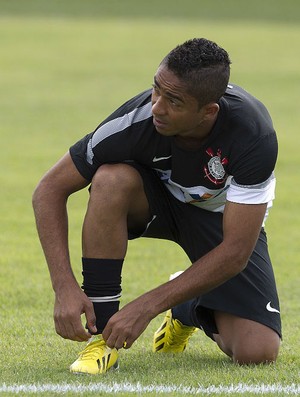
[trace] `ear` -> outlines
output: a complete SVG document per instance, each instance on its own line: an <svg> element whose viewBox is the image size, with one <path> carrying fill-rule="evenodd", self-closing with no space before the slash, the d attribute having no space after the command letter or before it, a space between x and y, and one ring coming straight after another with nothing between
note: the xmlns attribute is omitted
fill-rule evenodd
<svg viewBox="0 0 300 397"><path fill-rule="evenodd" d="M203 107L204 115L204 119L207 120L211 120L215 118L219 111L219 105L216 103L213 102L208 104Z"/></svg>

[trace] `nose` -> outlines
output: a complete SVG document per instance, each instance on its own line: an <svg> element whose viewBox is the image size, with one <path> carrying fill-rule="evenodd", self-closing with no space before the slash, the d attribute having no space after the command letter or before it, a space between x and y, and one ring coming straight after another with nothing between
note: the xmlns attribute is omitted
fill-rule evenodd
<svg viewBox="0 0 300 397"><path fill-rule="evenodd" d="M166 113L166 109L162 96L152 95L152 112L154 116L163 115L167 114Z"/></svg>

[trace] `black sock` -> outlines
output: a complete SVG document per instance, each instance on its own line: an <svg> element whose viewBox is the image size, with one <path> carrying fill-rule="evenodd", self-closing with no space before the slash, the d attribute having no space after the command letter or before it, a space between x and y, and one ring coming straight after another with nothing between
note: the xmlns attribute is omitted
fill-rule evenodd
<svg viewBox="0 0 300 397"><path fill-rule="evenodd" d="M172 317L175 319L179 320L183 325L190 326L194 326L199 327L199 324L196 325L194 320L195 314L194 306L195 300L193 299L183 303L172 308Z"/></svg>
<svg viewBox="0 0 300 397"><path fill-rule="evenodd" d="M119 306L121 294L121 274L123 262L123 259L106 259L82 258L82 265L83 269L82 273L83 277L83 283L82 288L93 304L96 317L96 321L97 333L102 333L110 317L119 310Z"/></svg>

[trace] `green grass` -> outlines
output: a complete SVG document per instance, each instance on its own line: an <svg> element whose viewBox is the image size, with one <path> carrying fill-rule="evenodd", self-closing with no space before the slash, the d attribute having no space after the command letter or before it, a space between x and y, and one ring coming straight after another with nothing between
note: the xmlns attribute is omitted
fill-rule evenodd
<svg viewBox="0 0 300 397"><path fill-rule="evenodd" d="M176 3L172 1L101 1L0 0L0 132L1 136L0 177L1 192L0 279L0 385L35 384L110 385L114 382L147 385L182 385L188 387L248 384L298 384L300 363L299 330L299 206L300 202L298 138L300 121L298 102L300 87L300 3L296 1L186 1ZM200 331L192 340L186 352L178 357L155 356L151 352L152 333L161 321L161 316L154 320L130 350L121 353L121 371L100 377L73 377L67 368L83 345L60 339L55 333L52 319L53 295L47 270L36 235L31 206L31 194L40 177L76 140L93 129L107 115L130 96L151 85L154 72L162 57L178 43L195 36L203 36L216 41L228 50L232 59L232 81L241 85L263 100L271 112L280 142L280 151L276 175L278 180L277 198L267 224L267 232L281 299L284 339L277 365L240 368L234 365ZM170 273L188 266L188 261L178 247L168 242L141 240L130 243L124 268L122 304L166 280ZM80 281L80 232L88 193L84 191L70 199L70 244L74 269ZM85 391L85 396L98 394ZM156 392L146 394L155 396Z"/></svg>

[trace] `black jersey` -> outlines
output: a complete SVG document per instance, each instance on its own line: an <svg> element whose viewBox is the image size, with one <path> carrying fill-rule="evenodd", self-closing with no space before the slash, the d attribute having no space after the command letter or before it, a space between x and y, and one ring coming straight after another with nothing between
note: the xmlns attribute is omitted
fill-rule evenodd
<svg viewBox="0 0 300 397"><path fill-rule="evenodd" d="M235 85L228 85L227 91L219 102L220 109L214 127L201 147L193 151L184 149L176 144L176 138L161 135L155 129L152 118L151 90L144 91L125 103L100 124L95 131L87 135L70 148L70 154L78 170L84 178L91 181L98 167L105 163L136 162L154 169L169 190L177 199L211 211L223 211L226 199L233 202L249 204L271 203L274 197L275 179L273 172L277 156L277 140L270 116L263 104L241 88Z"/></svg>

